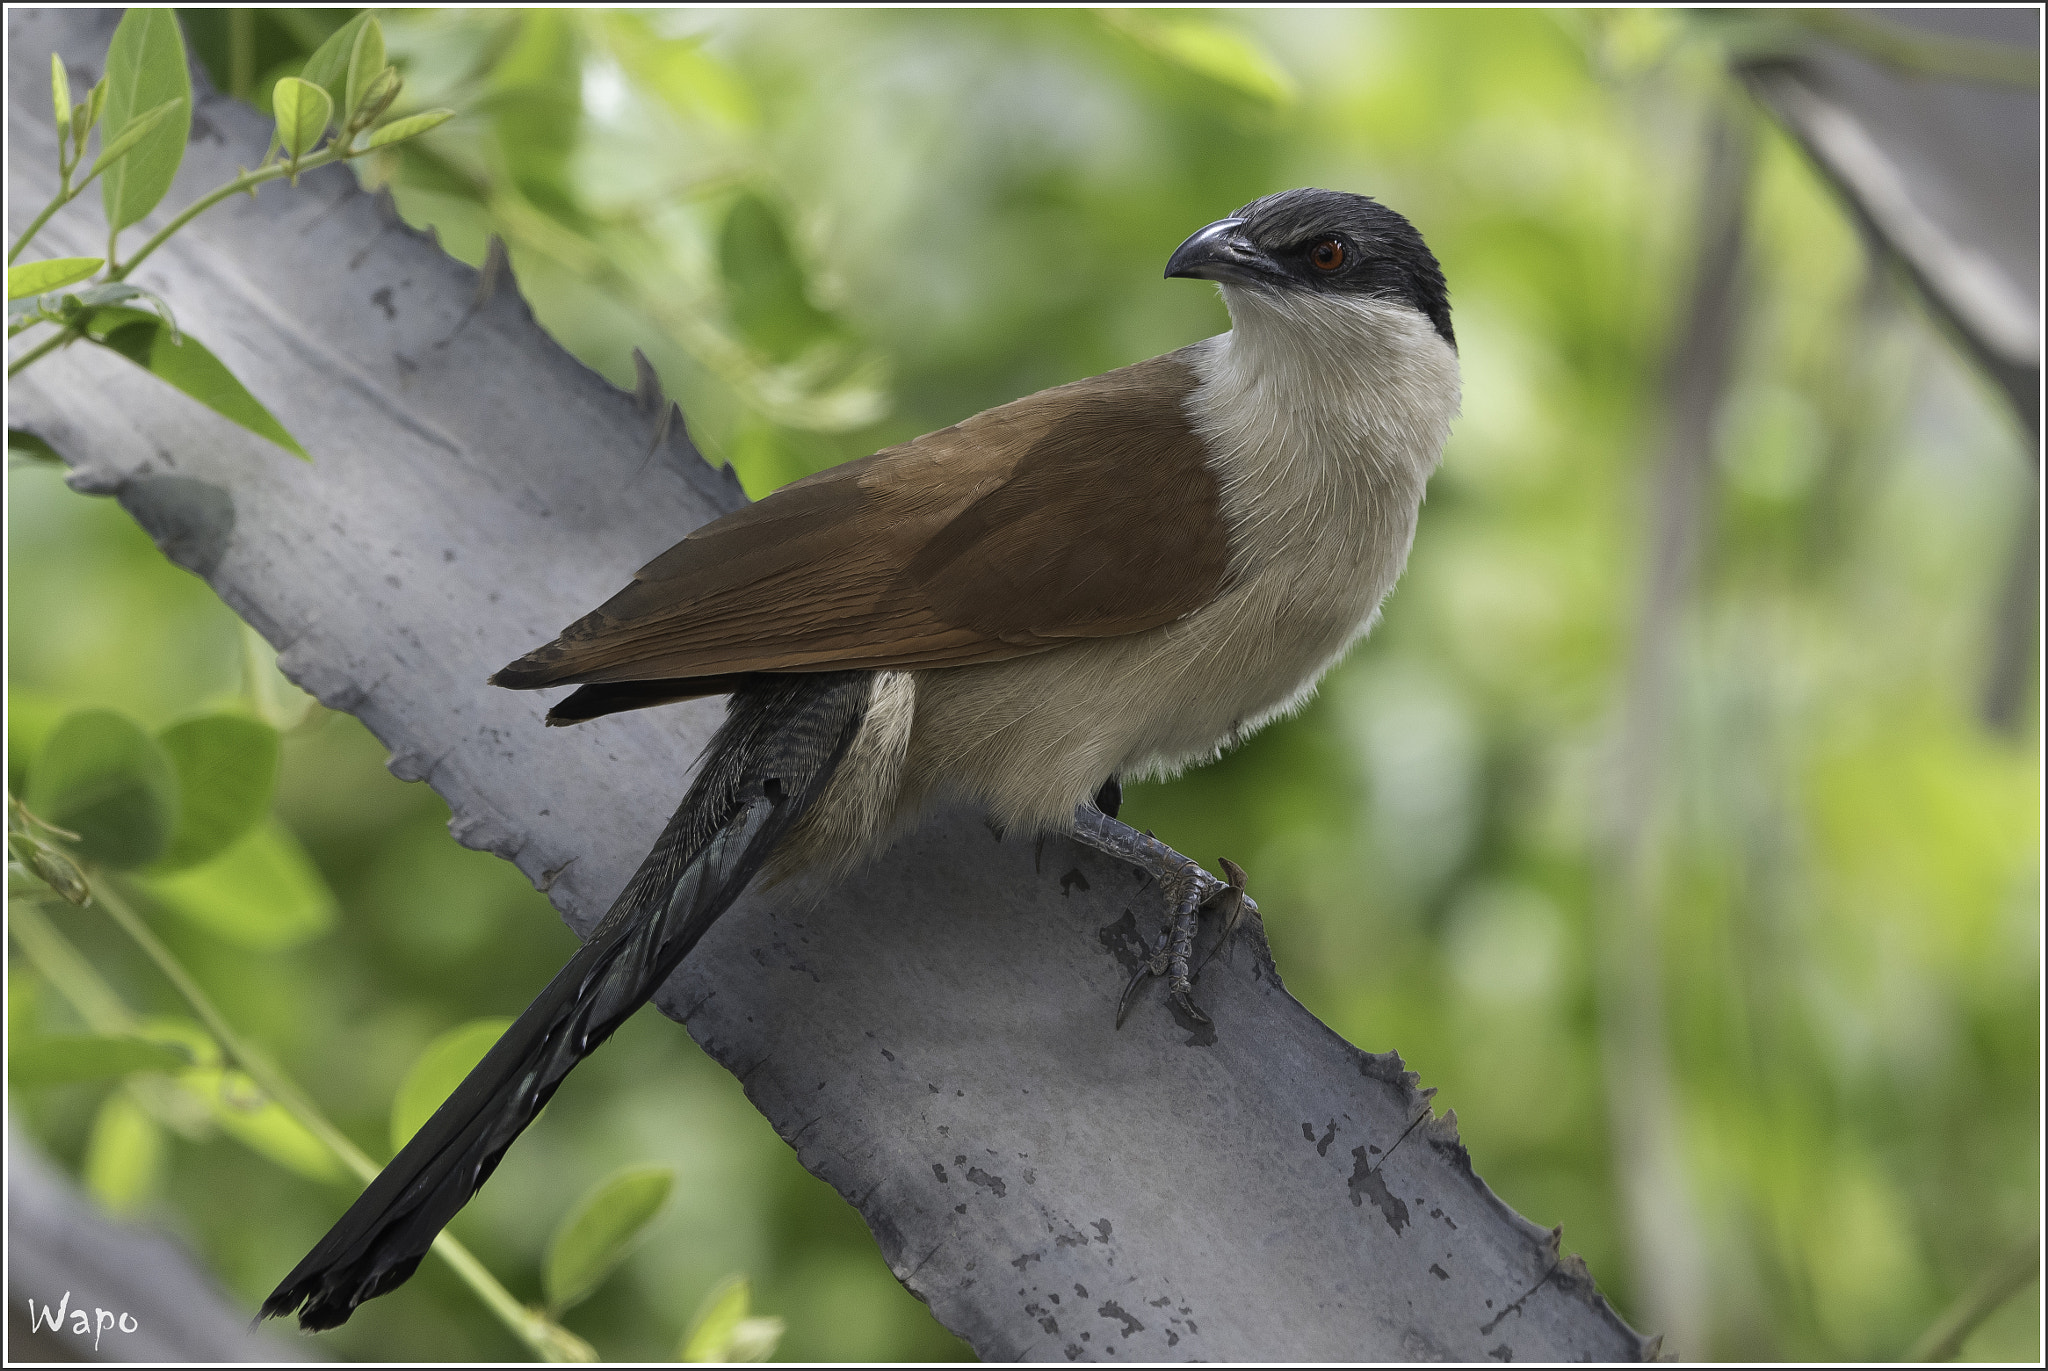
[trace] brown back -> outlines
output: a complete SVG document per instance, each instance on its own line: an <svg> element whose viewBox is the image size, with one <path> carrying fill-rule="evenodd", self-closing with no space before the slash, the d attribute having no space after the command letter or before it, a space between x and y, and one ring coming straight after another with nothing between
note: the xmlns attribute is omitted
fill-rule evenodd
<svg viewBox="0 0 2048 1371"><path fill-rule="evenodd" d="M697 530L637 572L633 583L553 641L506 667L492 680L517 689L580 682L670 680L753 672L933 667L1000 660L1050 648L1065 640L1130 633L1168 623L1209 602L1222 583L1230 552L1215 480L1182 407L1196 377L1180 354L1170 354L984 411L962 423L809 477Z"/></svg>

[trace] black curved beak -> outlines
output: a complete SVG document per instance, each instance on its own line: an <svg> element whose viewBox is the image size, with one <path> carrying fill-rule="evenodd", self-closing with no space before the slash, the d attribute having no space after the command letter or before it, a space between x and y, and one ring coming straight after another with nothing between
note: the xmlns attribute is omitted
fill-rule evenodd
<svg viewBox="0 0 2048 1371"><path fill-rule="evenodd" d="M1186 239L1173 253L1166 266L1165 278L1184 277L1248 283L1271 279L1281 274L1278 264L1257 247L1242 233L1243 219L1227 218L1207 225Z"/></svg>

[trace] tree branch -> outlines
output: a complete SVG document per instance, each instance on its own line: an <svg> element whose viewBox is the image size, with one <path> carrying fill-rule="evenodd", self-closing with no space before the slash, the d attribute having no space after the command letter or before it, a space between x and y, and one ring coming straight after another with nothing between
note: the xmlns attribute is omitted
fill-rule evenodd
<svg viewBox="0 0 2048 1371"><path fill-rule="evenodd" d="M1002 841L972 812L940 814L873 868L812 904L757 892L724 918L657 1000L732 1071L806 1164L859 1208L896 1275L986 1359L1636 1359L1645 1350L1550 1233L1511 1212L1473 1172L1451 1114L1438 1118L1399 1058L1351 1048L1286 994L1252 919L1206 970L1201 991L1216 1031L1185 1032L1154 1002L1119 1034L1110 1015L1139 943L1164 915L1156 890L1067 840ZM333 168L218 209L168 242L141 274L315 455L301 464L97 349L67 350L15 383L13 417L70 461L74 489L113 497L280 650L280 667L328 706L357 714L391 749L394 774L428 781L450 804L457 839L515 861L580 930L602 913L673 806L719 707L702 701L560 730L541 727L545 700L486 687L485 676L617 589L632 568L743 498L733 477L705 466L651 381L631 396L577 364L539 330L506 273L470 271ZM22 62L57 47L76 65L105 51L104 16L12 12L13 203L40 204L49 175L25 154L52 134ZM247 108L202 94L183 176L204 187L261 151L268 127Z"/></svg>

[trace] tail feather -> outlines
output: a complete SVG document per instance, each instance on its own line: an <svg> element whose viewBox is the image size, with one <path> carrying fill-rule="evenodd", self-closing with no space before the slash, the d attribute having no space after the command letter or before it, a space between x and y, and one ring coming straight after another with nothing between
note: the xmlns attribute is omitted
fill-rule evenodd
<svg viewBox="0 0 2048 1371"><path fill-rule="evenodd" d="M340 1325L363 1302L406 1281L443 1228L491 1174L501 1157L574 1067L645 1003L764 864L777 843L820 794L865 716L869 672L752 678L737 691L696 781L634 877L586 943L328 1233L262 1304L262 1318L298 1313L302 1328L315 1331Z"/></svg>
<svg viewBox="0 0 2048 1371"><path fill-rule="evenodd" d="M585 685L552 706L545 720L551 726L574 724L614 713L732 692L748 679L745 675L723 675L689 678L673 678Z"/></svg>

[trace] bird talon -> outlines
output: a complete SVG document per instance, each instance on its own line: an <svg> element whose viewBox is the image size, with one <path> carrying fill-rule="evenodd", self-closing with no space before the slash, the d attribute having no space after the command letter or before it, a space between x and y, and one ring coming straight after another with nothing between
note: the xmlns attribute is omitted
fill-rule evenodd
<svg viewBox="0 0 2048 1371"><path fill-rule="evenodd" d="M1123 1026L1139 988L1147 979L1156 974L1148 963L1141 966L1128 982L1119 999L1115 1016L1114 1026L1119 1029Z"/></svg>
<svg viewBox="0 0 2048 1371"><path fill-rule="evenodd" d="M1219 858L1219 863L1226 873L1227 881L1219 883L1211 898L1220 900L1227 897L1228 905L1223 924L1215 942L1196 968L1196 975L1226 945L1247 911L1257 913L1257 904L1246 892L1247 875L1241 867L1227 858Z"/></svg>
<svg viewBox="0 0 2048 1371"><path fill-rule="evenodd" d="M1221 858L1222 879L1154 839L1108 819L1099 806L1082 805L1075 812L1075 835L1088 845L1121 860L1127 860L1157 881L1172 910L1166 926L1154 941L1139 944L1140 961L1118 1000L1115 1023L1119 1028L1126 1021L1140 985L1149 977L1167 977L1170 1003L1195 1023L1207 1025L1213 1021L1192 1002L1192 990L1203 968L1234 931L1247 908L1256 913L1258 905L1246 894L1247 874L1236 863ZM1214 905L1224 915L1220 936L1206 954L1196 959L1202 913Z"/></svg>

